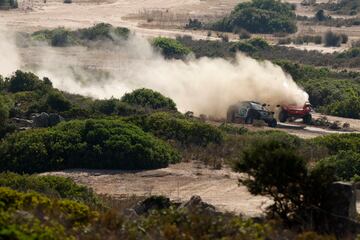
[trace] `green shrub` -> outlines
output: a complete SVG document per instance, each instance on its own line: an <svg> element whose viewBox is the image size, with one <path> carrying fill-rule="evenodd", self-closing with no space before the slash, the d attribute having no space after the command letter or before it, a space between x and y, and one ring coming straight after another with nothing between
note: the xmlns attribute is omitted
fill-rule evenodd
<svg viewBox="0 0 360 240"><path fill-rule="evenodd" d="M93 107L95 112L99 112L106 115L110 115L116 113L117 109L117 105L118 105L120 101L117 99L110 98L112 99L100 100L95 100Z"/></svg>
<svg viewBox="0 0 360 240"><path fill-rule="evenodd" d="M231 50L235 52L238 51L244 52L247 53L253 53L257 51L256 47L255 47L249 43L245 42L239 42L235 43L232 47Z"/></svg>
<svg viewBox="0 0 360 240"><path fill-rule="evenodd" d="M67 30L63 28L59 28L55 30L54 30L52 34L51 43L52 46L61 47L67 46L72 44L72 38L71 33Z"/></svg>
<svg viewBox="0 0 360 240"><path fill-rule="evenodd" d="M360 57L360 47L355 47L351 48L343 52L338 54L338 58L353 58Z"/></svg>
<svg viewBox="0 0 360 240"><path fill-rule="evenodd" d="M141 129L133 125L125 123L119 120L88 120L84 121L73 121L60 124L55 127L47 129L39 129L16 133L5 138L0 145L0 170L4 171L25 172L29 173L36 172L40 172L70 168L96 168L119 169L150 169L164 167L179 160L179 155L168 144L155 138L151 135L143 132Z"/></svg>
<svg viewBox="0 0 360 240"><path fill-rule="evenodd" d="M162 112L159 112L148 115L129 118L126 121L133 123L142 128L144 131L153 133L154 135L164 139L172 139L177 141L183 144L193 144L202 146L206 146L210 143L221 143L223 139L222 133L216 128L210 125L201 122L196 120L190 120L178 115Z"/></svg>
<svg viewBox="0 0 360 240"><path fill-rule="evenodd" d="M318 137L310 141L316 144L324 146L328 149L330 154L337 154L341 151L347 151L360 152L360 134L353 133L349 134L332 134Z"/></svg>
<svg viewBox="0 0 360 240"><path fill-rule="evenodd" d="M47 97L46 102L46 103L52 110L61 112L69 110L71 107L71 103L59 92L52 91Z"/></svg>
<svg viewBox="0 0 360 240"><path fill-rule="evenodd" d="M157 92L150 89L141 88L143 89L138 89L133 91L133 92L125 94L121 99L121 101L132 105L138 105L145 108L158 109L175 111L177 110L176 105L173 101L173 100L164 96L158 92Z"/></svg>
<svg viewBox="0 0 360 240"><path fill-rule="evenodd" d="M129 29L125 28L115 28L110 24L104 23L100 23L91 27L77 30L75 34L79 36L80 39L85 40L95 41L98 40L110 40L114 41L118 39L116 38L123 39L127 39L130 33Z"/></svg>
<svg viewBox="0 0 360 240"><path fill-rule="evenodd" d="M266 49L270 47L270 46L266 40L262 38L258 37L254 38L251 39L247 42L258 49Z"/></svg>
<svg viewBox="0 0 360 240"><path fill-rule="evenodd" d="M37 193L22 193L6 188L0 187L0 239L74 239L70 236L76 232L84 231L87 225L95 220L97 216L96 212L91 211L89 207L83 204L68 200L61 200L51 199ZM67 233L64 231L66 226Z"/></svg>
<svg viewBox="0 0 360 240"><path fill-rule="evenodd" d="M293 33L297 31L296 22L296 18L291 4L285 3L275 0L254 0L251 2L241 3L236 6L229 16L217 22L211 26L214 30L227 31L233 32L236 29L242 28L252 33L269 33L282 32Z"/></svg>
<svg viewBox="0 0 360 240"><path fill-rule="evenodd" d="M326 32L324 38L325 46L330 47L337 47L341 45L342 41L342 36L338 34L331 31L327 31L329 32Z"/></svg>
<svg viewBox="0 0 360 240"><path fill-rule="evenodd" d="M360 173L360 155L358 152L350 151L340 151L339 153L333 156L323 159L318 162L317 161L316 167L323 167L322 165L333 168L335 172L335 176L337 180L345 181L349 181L358 174L359 177Z"/></svg>
<svg viewBox="0 0 360 240"><path fill-rule="evenodd" d="M0 173L0 187L7 187L17 191L25 192L34 191L48 196L54 198L65 198L85 203L89 205L94 207L101 206L100 200L98 198L93 192L92 190L84 186L77 185L74 181L68 178L53 176L24 175L21 175L13 173L6 173L2 172L4 173Z"/></svg>
<svg viewBox="0 0 360 240"><path fill-rule="evenodd" d="M190 49L184 46L179 42L177 40L163 37L158 37L153 40L153 46L160 49L163 55L167 58L171 58L182 59L192 52L191 51Z"/></svg>
<svg viewBox="0 0 360 240"><path fill-rule="evenodd" d="M1 127L5 123L9 116L10 107L9 104L9 100L5 97L0 95L0 123Z"/></svg>

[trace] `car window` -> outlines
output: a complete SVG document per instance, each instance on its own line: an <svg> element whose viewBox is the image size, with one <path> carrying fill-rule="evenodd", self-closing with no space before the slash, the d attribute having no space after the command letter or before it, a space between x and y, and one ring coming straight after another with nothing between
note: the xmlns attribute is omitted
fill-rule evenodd
<svg viewBox="0 0 360 240"><path fill-rule="evenodd" d="M250 103L253 109L260 111L266 111L266 110L262 105L253 103Z"/></svg>

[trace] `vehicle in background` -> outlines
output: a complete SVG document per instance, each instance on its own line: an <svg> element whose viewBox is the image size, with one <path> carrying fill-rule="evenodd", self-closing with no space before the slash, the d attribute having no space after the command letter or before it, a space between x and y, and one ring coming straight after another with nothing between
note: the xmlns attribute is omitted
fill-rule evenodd
<svg viewBox="0 0 360 240"><path fill-rule="evenodd" d="M279 106L280 110L278 118L281 123L285 122L289 119L294 120L299 119L301 118L305 124L311 124L312 120L311 110L312 112L312 110L310 102L306 102L303 106L291 105L287 105Z"/></svg>
<svg viewBox="0 0 360 240"><path fill-rule="evenodd" d="M243 101L229 107L228 111L227 112L227 121L233 123L239 123L252 124L254 120L261 120L268 124L268 126L272 127L276 127L277 125L277 121L274 117L274 112L269 111L266 107L266 104L261 105L260 103L251 101Z"/></svg>

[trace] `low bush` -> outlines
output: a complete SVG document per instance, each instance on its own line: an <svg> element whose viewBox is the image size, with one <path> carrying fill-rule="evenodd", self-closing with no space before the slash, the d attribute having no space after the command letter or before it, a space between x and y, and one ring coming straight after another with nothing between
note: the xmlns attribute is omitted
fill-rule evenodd
<svg viewBox="0 0 360 240"><path fill-rule="evenodd" d="M0 187L7 187L17 191L24 192L34 191L48 196L52 198L65 198L85 203L93 207L103 206L102 205L98 197L94 194L92 190L84 186L77 185L75 182L68 178L53 176L26 175L21 175L14 173L6 172L8 173L2 172L4 173L0 173Z"/></svg>
<svg viewBox="0 0 360 240"><path fill-rule="evenodd" d="M110 24L104 23L100 23L91 27L77 30L75 33L80 39L84 40L93 41L104 40L108 40L115 41L119 39L127 39L129 36L130 31L126 28L117 27L117 28L114 27Z"/></svg>
<svg viewBox="0 0 360 240"><path fill-rule="evenodd" d="M88 206L71 200L62 200L52 199L37 193L22 193L8 188L0 187L0 239L72 239L72 232L79 232L84 231L89 224L95 220L98 214L90 209Z"/></svg>
<svg viewBox="0 0 360 240"><path fill-rule="evenodd" d="M315 167L323 168L324 166L334 169L336 179L340 181L349 181L355 177L360 175L360 154L357 152L351 151L339 151L337 154L321 160L317 162Z"/></svg>
<svg viewBox="0 0 360 240"><path fill-rule="evenodd" d="M165 58L171 58L182 59L186 57L187 55L191 53L190 49L184 46L179 42L176 40L168 38L162 37L158 37L154 39L152 43L154 47L160 49Z"/></svg>
<svg viewBox="0 0 360 240"><path fill-rule="evenodd" d="M126 93L121 99L121 101L132 105L137 105L145 108L156 109L175 111L177 111L176 105L173 100L169 98L164 96L160 93L152 90L143 88L144 89L137 89L130 93Z"/></svg>
<svg viewBox="0 0 360 240"><path fill-rule="evenodd" d="M319 145L325 146L328 150L330 154L337 154L341 151L347 151L360 152L360 135L355 133L350 133L352 134L332 134L319 137L315 138L316 139L311 140L311 142Z"/></svg>
<svg viewBox="0 0 360 240"><path fill-rule="evenodd" d="M48 129L39 129L16 133L5 138L0 145L0 170L4 171L25 172L27 173L48 171L69 168L96 168L119 169L150 169L164 167L179 160L179 154L164 142L143 131L139 128L133 125L117 120L93 120L79 121L79 120L60 124L55 127Z"/></svg>
<svg viewBox="0 0 360 240"><path fill-rule="evenodd" d="M341 44L343 40L342 36L339 34L335 33L331 31L327 31L324 36L324 40L325 46L330 47L339 47Z"/></svg>
<svg viewBox="0 0 360 240"><path fill-rule="evenodd" d="M90 42L99 41L109 41L116 42L121 41L129 38L130 30L126 28L116 27L106 23L100 23L88 28L84 28L73 31L61 27L50 30L42 30L32 33L31 36L32 40L42 42L46 42L51 45L55 47L65 47L78 44L86 45Z"/></svg>
<svg viewBox="0 0 360 240"><path fill-rule="evenodd" d="M212 142L217 144L222 142L223 138L221 131L214 127L208 124L201 122L197 120L193 120L187 119L182 116L169 113L162 112L158 112L148 115L135 117L131 117L126 120L127 121L137 125L145 131L153 133L154 135L164 139L170 139L175 140L185 145L192 144L203 146L205 146Z"/></svg>
<svg viewBox="0 0 360 240"><path fill-rule="evenodd" d="M49 106L51 110L61 112L65 111L70 110L71 106L71 104L60 92L56 92L54 91L48 94L46 101L46 105L48 105Z"/></svg>

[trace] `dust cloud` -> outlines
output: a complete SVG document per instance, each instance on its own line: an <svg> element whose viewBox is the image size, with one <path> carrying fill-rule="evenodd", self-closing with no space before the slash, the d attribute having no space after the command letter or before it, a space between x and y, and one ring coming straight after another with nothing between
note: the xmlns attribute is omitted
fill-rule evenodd
<svg viewBox="0 0 360 240"><path fill-rule="evenodd" d="M0 74L7 75L11 74L14 70L20 67L20 60L17 49L14 43L15 41L14 35L6 29L5 28L0 26Z"/></svg>
<svg viewBox="0 0 360 240"><path fill-rule="evenodd" d="M158 91L174 100L180 111L184 112L189 110L197 114L205 114L218 117L225 116L228 106L242 100L252 100L272 105L283 104L297 104L301 105L308 100L308 95L279 67L268 61L259 61L238 53L235 60L231 62L220 58L211 59L206 57L198 59L191 57L185 61L164 59L158 51L154 50L148 40L134 35L129 40L116 45L108 44L93 48L76 47L72 48L58 48L44 47L37 51L39 60L35 69L29 69L42 76L48 76L52 81L54 86L65 91L91 96L97 98L108 98L112 97L119 98L125 93L138 88L148 88ZM5 69L0 68L0 73L9 74ZM7 63L16 65L17 58L13 57L15 61ZM1 62L6 60L1 58Z"/></svg>

